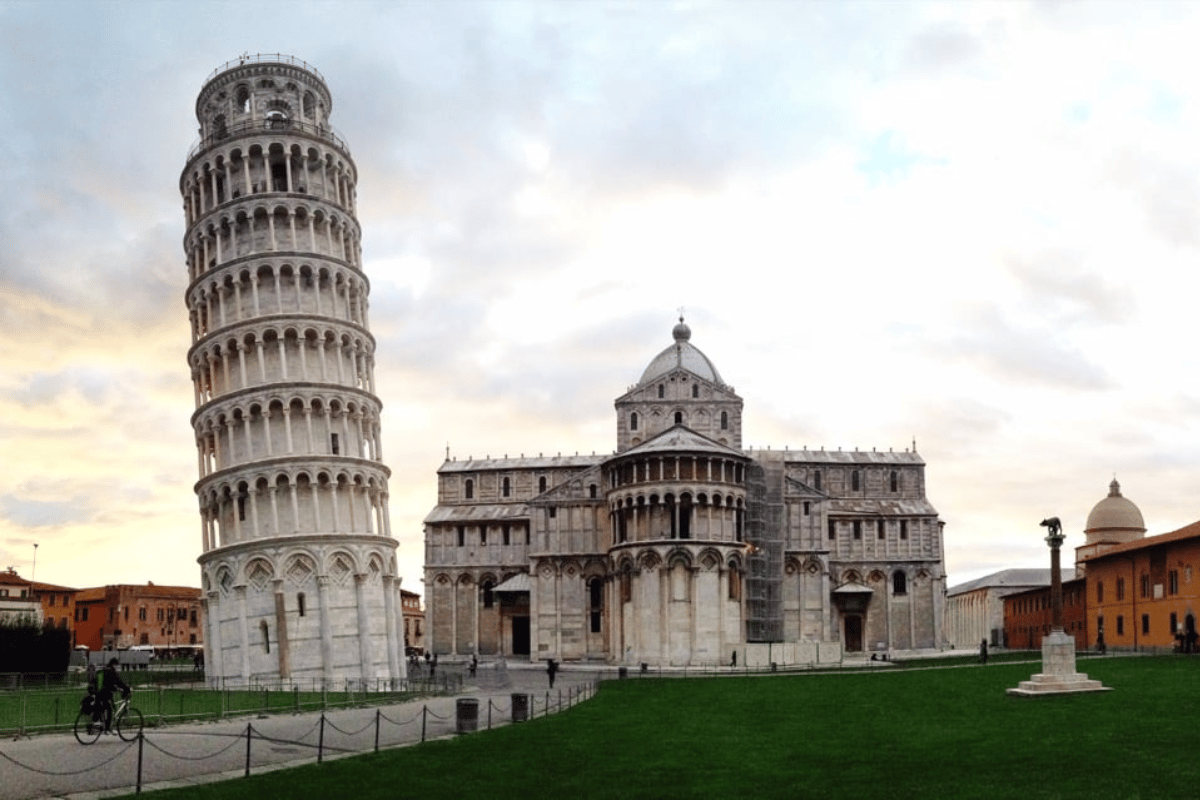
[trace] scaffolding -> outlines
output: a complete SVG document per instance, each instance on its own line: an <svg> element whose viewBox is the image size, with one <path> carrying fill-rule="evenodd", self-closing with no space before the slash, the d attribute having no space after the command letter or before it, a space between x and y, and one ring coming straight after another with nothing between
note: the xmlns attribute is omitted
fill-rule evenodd
<svg viewBox="0 0 1200 800"><path fill-rule="evenodd" d="M746 595L746 642L781 642L783 638L783 618L782 595L784 540L783 486L784 470L783 460L759 459L747 466L747 507L746 540L749 545L745 583Z"/></svg>

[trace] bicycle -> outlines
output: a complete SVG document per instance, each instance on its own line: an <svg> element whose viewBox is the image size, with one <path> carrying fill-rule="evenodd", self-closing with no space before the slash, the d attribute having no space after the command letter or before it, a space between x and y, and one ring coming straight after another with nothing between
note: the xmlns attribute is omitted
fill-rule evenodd
<svg viewBox="0 0 1200 800"><path fill-rule="evenodd" d="M133 742L142 734L144 723L143 715L139 710L131 706L130 693L126 693L115 705L112 716L112 726L123 741ZM93 744L104 732L103 713L100 719L95 719L93 710L81 710L74 723L74 736L82 744Z"/></svg>

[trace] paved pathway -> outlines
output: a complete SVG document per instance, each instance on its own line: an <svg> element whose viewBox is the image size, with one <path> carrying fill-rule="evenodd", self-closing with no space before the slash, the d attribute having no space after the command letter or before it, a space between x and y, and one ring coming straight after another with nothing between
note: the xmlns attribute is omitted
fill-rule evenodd
<svg viewBox="0 0 1200 800"><path fill-rule="evenodd" d="M521 665L500 671L482 663L475 679L467 678L462 694L452 697L430 698L376 708L326 710L322 750L325 760L374 750L377 720L380 749L419 743L423 724L425 740L455 735L457 698L479 699L478 729L510 724L511 696L513 692L530 694L533 714L542 716L548 699L553 714L561 696L561 708L567 708L568 699L605 672L599 670L569 667L559 670L552 693L544 670ZM321 711L268 716L245 715L216 722L182 724L146 730L142 756L142 790L146 790L243 777L247 758L247 724L254 728L250 743L251 775L317 761ZM0 800L25 800L48 797L88 800L134 793L137 776L138 744L122 742L116 735L103 737L93 745L81 746L70 732L0 743Z"/></svg>

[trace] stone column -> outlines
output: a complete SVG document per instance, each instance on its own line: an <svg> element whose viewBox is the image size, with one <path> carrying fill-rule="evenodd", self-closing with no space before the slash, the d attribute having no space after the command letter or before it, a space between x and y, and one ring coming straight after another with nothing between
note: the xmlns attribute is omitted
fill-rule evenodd
<svg viewBox="0 0 1200 800"><path fill-rule="evenodd" d="M357 623L359 644L360 672L365 690L367 682L373 677L373 657L366 600L366 585L369 575L365 573L354 574L357 610Z"/></svg>
<svg viewBox="0 0 1200 800"><path fill-rule="evenodd" d="M333 677L334 668L333 643L329 604L329 576L317 576L318 604L321 638L322 675L326 683Z"/></svg>
<svg viewBox="0 0 1200 800"><path fill-rule="evenodd" d="M278 579L274 582L274 606L275 614L279 678L285 680L290 679L290 651L285 606L285 598L282 579Z"/></svg>

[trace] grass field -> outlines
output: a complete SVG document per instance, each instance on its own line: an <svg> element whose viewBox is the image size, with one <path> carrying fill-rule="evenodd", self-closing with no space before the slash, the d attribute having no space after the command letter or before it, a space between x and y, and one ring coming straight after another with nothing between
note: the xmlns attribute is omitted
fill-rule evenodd
<svg viewBox="0 0 1200 800"><path fill-rule="evenodd" d="M1010 697L1004 692L1039 669L1035 663L847 673L701 679L650 679L606 682L595 699L563 713L529 723L416 746L207 786L153 794L157 798L325 798L553 798L1180 798L1200 796L1197 680L1200 657L1137 657L1081 660L1078 668L1114 688L1112 692L1031 699Z"/></svg>
<svg viewBox="0 0 1200 800"><path fill-rule="evenodd" d="M134 686L132 705L142 711L148 725L203 719L214 719L236 714L316 710L362 704L376 705L385 702L402 702L418 695L412 692L371 693L344 691L328 691L214 690L167 686ZM35 733L70 729L79 711L79 703L86 691L78 687L73 689L0 693L0 736L22 731Z"/></svg>

